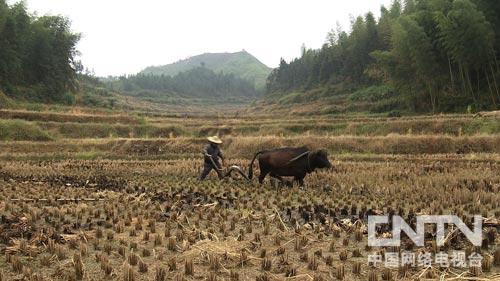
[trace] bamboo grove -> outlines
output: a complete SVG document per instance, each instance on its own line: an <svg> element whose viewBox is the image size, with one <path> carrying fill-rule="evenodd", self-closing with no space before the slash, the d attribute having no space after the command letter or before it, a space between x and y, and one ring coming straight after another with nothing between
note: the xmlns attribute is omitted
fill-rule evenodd
<svg viewBox="0 0 500 281"><path fill-rule="evenodd" d="M60 16L38 16L29 14L24 1L9 6L5 0L0 0L0 90L12 98L21 99L27 99L42 102L55 102L73 104L75 99L73 93L77 87L76 72L81 69L81 64L75 58L77 54L76 45L80 38L79 34L73 33L70 29L70 20Z"/></svg>
<svg viewBox="0 0 500 281"><path fill-rule="evenodd" d="M500 17L500 2L483 0L407 0L403 2L395 0L389 8L382 7L380 17L377 21L372 13L353 19L350 34L339 27L328 34L326 42L321 49L317 50L303 48L302 55L288 63L282 60L279 67L272 72L267 81L267 97L281 96L294 92L302 93L305 97L312 89L323 89L323 95L328 96L355 93L366 93L365 100L376 101L379 110L384 111L397 109L415 112L471 111L487 109L498 109L500 101L498 55L500 48ZM359 98L358 94L350 98Z"/></svg>

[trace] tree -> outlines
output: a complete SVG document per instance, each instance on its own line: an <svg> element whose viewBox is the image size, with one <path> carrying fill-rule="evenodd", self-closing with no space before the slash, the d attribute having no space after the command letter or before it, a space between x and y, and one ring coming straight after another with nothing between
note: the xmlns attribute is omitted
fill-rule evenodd
<svg viewBox="0 0 500 281"><path fill-rule="evenodd" d="M110 87L123 91L133 95L148 95L156 97L161 96L177 95L194 98L223 98L228 96L244 98L255 98L258 94L254 87L252 82L241 79L231 74L226 74L222 72L217 73L205 67L200 66L184 72L179 73L173 77L164 75L140 74L123 77L113 83Z"/></svg>
<svg viewBox="0 0 500 281"><path fill-rule="evenodd" d="M394 41L394 53L405 53L402 58L409 61L403 62L410 66L412 74L416 79L415 83L418 89L428 94L433 113L436 112L437 106L437 94L439 91L439 70L438 72L439 66L434 53L432 43L422 27L414 20L408 16L404 16L399 19L400 28L398 28L398 35Z"/></svg>
<svg viewBox="0 0 500 281"><path fill-rule="evenodd" d="M462 82L462 89L470 94L476 106L479 106L478 101L478 96L472 84L471 72L476 72L476 84L480 83L480 73L483 72L488 76L488 71L484 69L488 67L494 80L496 75L491 62L495 57L494 46L494 33L489 23L482 12L478 10L474 4L468 0L455 0L451 10L446 16L442 13L437 15L439 33L441 38L440 42L447 53L452 60L458 67L459 76ZM491 93L492 102L496 104L494 96Z"/></svg>
<svg viewBox="0 0 500 281"><path fill-rule="evenodd" d="M75 46L81 36L70 31L70 22L66 18L58 16L50 16L38 17L29 15L23 1L17 3L11 6L7 5L4 0L0 0L0 85L7 94L13 97L17 97L19 90L28 91L24 96L35 100L61 102L68 98L68 92L76 89L76 69L79 65L75 60L77 53Z"/></svg>
<svg viewBox="0 0 500 281"><path fill-rule="evenodd" d="M415 0L405 0L404 2L404 6L403 13L406 14L410 14L414 13L416 9L416 5Z"/></svg>
<svg viewBox="0 0 500 281"><path fill-rule="evenodd" d="M394 0L391 6L390 13L389 13L391 18L394 19L396 19L400 17L402 12L402 5L400 0Z"/></svg>
<svg viewBox="0 0 500 281"><path fill-rule="evenodd" d="M389 50L391 45L391 35L392 31L391 28L392 24L392 20L390 17L389 12L383 5L381 8L381 16L378 23L377 28L379 36L379 46L380 50Z"/></svg>
<svg viewBox="0 0 500 281"><path fill-rule="evenodd" d="M363 17L352 18L350 34L340 29L328 33L326 43L318 50L303 49L302 56L287 63L283 63L269 76L267 90L269 94L295 92L299 92L315 88L320 88L329 95L344 94L375 85L388 86L396 92L391 98L398 100L388 109L401 106L413 111L462 111L472 103L476 109L495 109L500 101L498 78L500 74L497 59L500 49L500 2L483 0L395 0L389 8L381 6L381 15L378 22L370 12Z"/></svg>

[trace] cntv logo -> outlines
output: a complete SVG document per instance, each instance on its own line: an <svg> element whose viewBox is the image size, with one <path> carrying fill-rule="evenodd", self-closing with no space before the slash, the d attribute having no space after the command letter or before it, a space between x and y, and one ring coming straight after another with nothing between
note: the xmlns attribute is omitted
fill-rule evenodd
<svg viewBox="0 0 500 281"><path fill-rule="evenodd" d="M474 246L481 246L482 242L482 217L478 215L474 215L473 230L471 230L457 215L422 215L416 217L416 230L414 230L406 223L402 217L398 216L392 216L392 238L376 238L376 226L382 224L389 224L389 216L381 215L383 216L368 216L368 245L376 247L397 246L401 245L400 236L401 238L401 232L405 232L408 237L419 247L423 247L425 242L425 224L436 224L436 242L437 246L443 246L445 239L445 224L450 224L455 225Z"/></svg>

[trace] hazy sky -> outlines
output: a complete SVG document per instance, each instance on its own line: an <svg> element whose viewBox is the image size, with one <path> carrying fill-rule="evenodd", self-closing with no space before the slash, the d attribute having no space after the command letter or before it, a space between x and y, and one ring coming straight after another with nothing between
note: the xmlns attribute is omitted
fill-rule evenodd
<svg viewBox="0 0 500 281"><path fill-rule="evenodd" d="M248 0L135 0L27 0L28 9L40 15L49 14L58 14L70 17L73 31L82 33L82 38L78 46L84 65L100 76L128 74L135 73L150 65L161 65L206 52L233 52L245 49L270 67L277 67L280 57L289 60L299 55L302 42L309 48L318 48L324 43L327 32L339 22L345 31L349 29L350 16L359 16L371 10L378 17L381 4L389 5L392 0ZM18 2L10 0L9 3Z"/></svg>

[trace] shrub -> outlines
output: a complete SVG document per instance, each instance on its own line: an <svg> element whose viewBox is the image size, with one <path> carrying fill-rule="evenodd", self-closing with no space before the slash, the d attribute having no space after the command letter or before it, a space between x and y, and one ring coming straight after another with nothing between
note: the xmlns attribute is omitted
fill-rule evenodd
<svg viewBox="0 0 500 281"><path fill-rule="evenodd" d="M389 117L400 117L402 116L400 112L398 111L394 111L394 110L390 112L386 115Z"/></svg>
<svg viewBox="0 0 500 281"><path fill-rule="evenodd" d="M14 103L13 104L12 100L8 97L0 90L0 109L3 108L7 108L12 107Z"/></svg>
<svg viewBox="0 0 500 281"><path fill-rule="evenodd" d="M52 137L46 132L42 130L37 126L29 122L21 120L0 120L0 140L25 141L45 141L52 140Z"/></svg>
<svg viewBox="0 0 500 281"><path fill-rule="evenodd" d="M386 85L382 85L378 86L372 86L360 89L350 95L349 99L352 101L371 101L373 102L383 100L388 98L392 96L393 90L392 88Z"/></svg>

